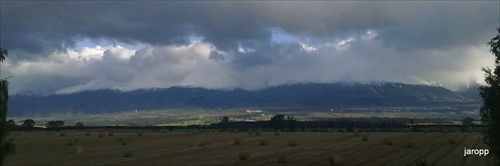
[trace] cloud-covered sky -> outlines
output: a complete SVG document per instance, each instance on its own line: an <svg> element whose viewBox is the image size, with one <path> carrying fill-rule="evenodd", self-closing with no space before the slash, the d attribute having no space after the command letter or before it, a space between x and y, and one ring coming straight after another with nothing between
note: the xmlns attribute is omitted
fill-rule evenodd
<svg viewBox="0 0 500 166"><path fill-rule="evenodd" d="M319 82L400 82L422 84L441 84L450 89L456 89L474 82L481 82L484 77L480 69L484 66L493 67L493 58L486 44L496 33L496 29L500 24L500 2L496 1L313 1L113 1L9 1L0 1L1 16L0 33L1 46L9 51L8 59L1 66L1 78L11 76L11 93L69 93L77 91L108 88L127 90L142 88L162 88L180 85L213 88L233 88L256 89L290 83Z"/></svg>

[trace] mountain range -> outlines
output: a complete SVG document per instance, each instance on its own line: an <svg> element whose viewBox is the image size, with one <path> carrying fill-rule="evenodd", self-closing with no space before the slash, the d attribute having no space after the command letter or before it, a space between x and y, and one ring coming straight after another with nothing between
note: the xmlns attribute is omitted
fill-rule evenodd
<svg viewBox="0 0 500 166"><path fill-rule="evenodd" d="M477 98L466 97L441 86L418 85L398 83L356 84L338 83L304 83L283 85L257 90L229 89L209 89L194 87L178 87L150 89L142 89L131 91L107 90L84 91L70 94L55 94L46 96L38 95L14 95L9 98L9 115L64 113L104 113L140 110L157 110L175 108L191 108L195 107L208 109L245 108L326 108L359 107L426 106L438 106L469 103L478 103Z"/></svg>

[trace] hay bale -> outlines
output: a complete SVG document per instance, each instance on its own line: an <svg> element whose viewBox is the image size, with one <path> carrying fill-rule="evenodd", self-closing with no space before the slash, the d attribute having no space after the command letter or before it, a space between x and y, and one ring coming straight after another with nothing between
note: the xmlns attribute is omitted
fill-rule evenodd
<svg viewBox="0 0 500 166"><path fill-rule="evenodd" d="M456 144L456 140L453 138L449 138L448 140L448 144L452 145Z"/></svg>
<svg viewBox="0 0 500 166"><path fill-rule="evenodd" d="M98 136L99 138L103 138L105 135L102 133L101 132Z"/></svg>
<svg viewBox="0 0 500 166"><path fill-rule="evenodd" d="M132 157L133 153L131 150L128 150L124 152L124 157Z"/></svg>
<svg viewBox="0 0 500 166"><path fill-rule="evenodd" d="M338 155L333 155L329 156L329 165L332 166L341 166L342 164L342 157Z"/></svg>
<svg viewBox="0 0 500 166"><path fill-rule="evenodd" d="M81 146L74 146L73 148L73 152L71 153L76 154L81 154L83 151L83 147Z"/></svg>
<svg viewBox="0 0 500 166"><path fill-rule="evenodd" d="M248 160L250 157L250 152L243 151L245 152L240 152L239 155L239 159L242 160Z"/></svg>
<svg viewBox="0 0 500 166"><path fill-rule="evenodd" d="M48 133L45 134L47 135L52 135L52 132L48 132Z"/></svg>
<svg viewBox="0 0 500 166"><path fill-rule="evenodd" d="M121 145L127 145L129 144L125 141L121 141Z"/></svg>
<svg viewBox="0 0 500 166"><path fill-rule="evenodd" d="M292 139L290 140L289 141L289 146L293 147L297 146L297 140L293 139Z"/></svg>
<svg viewBox="0 0 500 166"><path fill-rule="evenodd" d="M384 145L392 146L392 141L388 138L384 138Z"/></svg>
<svg viewBox="0 0 500 166"><path fill-rule="evenodd" d="M138 131L137 136L142 136L143 134L143 132L139 132Z"/></svg>
<svg viewBox="0 0 500 166"><path fill-rule="evenodd" d="M268 140L261 140L260 142L260 146L266 146L268 144Z"/></svg>
<svg viewBox="0 0 500 166"><path fill-rule="evenodd" d="M110 132L109 131L108 136L114 136L114 132Z"/></svg>
<svg viewBox="0 0 500 166"><path fill-rule="evenodd" d="M362 135L362 141L368 141L368 135Z"/></svg>
<svg viewBox="0 0 500 166"><path fill-rule="evenodd" d="M124 139L120 137L118 140L119 142L123 142L124 140Z"/></svg>
<svg viewBox="0 0 500 166"><path fill-rule="evenodd" d="M61 134L60 132L60 136L63 137L66 135L63 131Z"/></svg>
<svg viewBox="0 0 500 166"><path fill-rule="evenodd" d="M234 144L237 145L242 145L242 140L240 139L235 139Z"/></svg>
<svg viewBox="0 0 500 166"><path fill-rule="evenodd" d="M258 130L256 133L257 136L259 136L263 134L263 131L262 130Z"/></svg>
<svg viewBox="0 0 500 166"><path fill-rule="evenodd" d="M355 137L359 137L360 135L358 131L354 131L353 136Z"/></svg>
<svg viewBox="0 0 500 166"><path fill-rule="evenodd" d="M347 129L343 128L345 129L340 129L339 132L344 133L348 132L347 131Z"/></svg>
<svg viewBox="0 0 500 166"><path fill-rule="evenodd" d="M482 142L483 140L483 144L489 144L490 142L489 135L483 135Z"/></svg>
<svg viewBox="0 0 500 166"><path fill-rule="evenodd" d="M248 131L248 135L253 135L253 132L252 131Z"/></svg>
<svg viewBox="0 0 500 166"><path fill-rule="evenodd" d="M90 132L86 132L85 135L85 136L89 137L87 136L91 136L91 133Z"/></svg>
<svg viewBox="0 0 500 166"><path fill-rule="evenodd" d="M275 136L279 136L281 132L282 131L277 130L279 131L275 131Z"/></svg>
<svg viewBox="0 0 500 166"><path fill-rule="evenodd" d="M289 159L287 155L282 156L278 157L278 163L283 164L289 163L288 162Z"/></svg>
<svg viewBox="0 0 500 166"><path fill-rule="evenodd" d="M408 141L407 144L407 148L414 148L415 146L415 145L414 141Z"/></svg>

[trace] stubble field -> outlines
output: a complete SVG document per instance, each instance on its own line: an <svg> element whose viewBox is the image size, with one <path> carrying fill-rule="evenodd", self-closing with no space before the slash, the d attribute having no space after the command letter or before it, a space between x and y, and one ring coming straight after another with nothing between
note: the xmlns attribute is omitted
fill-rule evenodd
<svg viewBox="0 0 500 166"><path fill-rule="evenodd" d="M422 132L361 132L357 134L352 132L343 133L339 132L282 132L278 135L274 132L264 132L258 136L256 132L222 132L202 131L180 132L141 132L133 130L117 131L82 131L71 131L51 132L43 131L21 132L14 132L8 137L14 140L16 147L16 155L6 158L5 165L311 165L324 166L329 165L329 156L340 156L342 165L416 165L420 160L428 165L495 165L492 155L486 156L464 156L464 148L474 148L479 149L488 148L483 143L482 136L476 132L430 132L426 133ZM240 160L240 152L249 152L248 160ZM291 146L290 141L296 141L296 146ZM414 147L408 147L408 142L413 142ZM367 136L368 140L363 142L363 136ZM278 158L282 159L280 164Z"/></svg>

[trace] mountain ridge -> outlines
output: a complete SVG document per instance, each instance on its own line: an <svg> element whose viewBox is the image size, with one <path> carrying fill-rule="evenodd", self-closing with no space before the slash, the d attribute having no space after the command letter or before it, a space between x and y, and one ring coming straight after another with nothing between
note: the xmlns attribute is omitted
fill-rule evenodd
<svg viewBox="0 0 500 166"><path fill-rule="evenodd" d="M305 84L287 84L253 91L240 89L225 90L211 89L196 87L180 87L144 89L129 91L111 90L107 89L103 90L84 91L76 93L44 96L30 95L13 95L9 101L10 113L14 115L30 113L42 114L54 112L89 113L99 113L118 112L136 110L157 110L173 108L187 108L194 107L210 109L221 108L256 107L292 107L315 108L325 108L357 106L363 107L382 106L423 106L475 102L475 100L464 97L441 86L418 85L399 83L365 84L350 85L339 83L307 83Z"/></svg>

